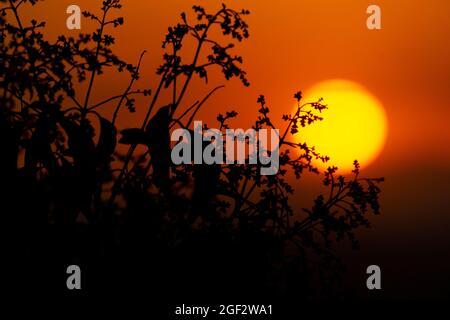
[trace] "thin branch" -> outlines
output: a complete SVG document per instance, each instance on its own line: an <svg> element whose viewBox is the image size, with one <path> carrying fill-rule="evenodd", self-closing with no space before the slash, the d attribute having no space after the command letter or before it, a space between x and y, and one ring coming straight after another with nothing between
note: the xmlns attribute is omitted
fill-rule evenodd
<svg viewBox="0 0 450 320"><path fill-rule="evenodd" d="M88 108L89 111L92 111L105 104L114 100L116 100L123 97L124 95L125 94L122 94L118 95L111 97L96 104L91 107ZM140 94L143 92L140 90L135 90L137 91L132 91L127 93L126 96L128 96L136 94Z"/></svg>
<svg viewBox="0 0 450 320"><path fill-rule="evenodd" d="M135 75L137 75L139 71L144 54L145 56L146 51L144 50L141 54L139 59L135 74L132 75L129 85L122 96L115 110L113 115L112 122L114 124L117 118L118 113L121 106L124 100L128 94L131 89L133 84L136 79Z"/></svg>
<svg viewBox="0 0 450 320"><path fill-rule="evenodd" d="M96 65L92 66L93 69L91 73L91 76L84 103L84 112L82 112L82 116L84 117L88 110L88 104L90 96L93 86L96 73ZM105 24L105 20L107 12L107 10L104 10L102 19L98 35L98 39L96 51L95 56L95 63L98 63L98 59L100 52L102 37Z"/></svg>
<svg viewBox="0 0 450 320"><path fill-rule="evenodd" d="M10 5L12 10L14 14L19 27L22 32L23 32L23 26L20 19L18 14L17 9L21 3L16 7L13 2L12 0L9 0Z"/></svg>
<svg viewBox="0 0 450 320"><path fill-rule="evenodd" d="M208 93L208 94L199 104L194 111L189 120L187 124L186 123L186 127L189 127L191 123L192 122L195 115L206 101L207 101L214 92L220 89L226 87L223 85L216 87Z"/></svg>
<svg viewBox="0 0 450 320"><path fill-rule="evenodd" d="M199 104L199 101L196 101L193 105L186 109L182 115L177 119L171 120L173 121L180 122L183 117L187 114L194 108ZM172 128L175 123L171 125L170 124L169 129Z"/></svg>
<svg viewBox="0 0 450 320"><path fill-rule="evenodd" d="M223 10L224 9L222 9L214 15L209 22L202 34L202 36L200 40L199 41L196 51L194 55L193 61L191 65L194 69L196 65L199 58L202 47L204 42L207 37L207 33L212 25L213 24L212 22L216 20L219 15L222 14ZM180 94L176 103L173 107L173 109L171 113L171 117L173 115L176 109L180 104L188 87L194 73L193 71L188 75Z"/></svg>

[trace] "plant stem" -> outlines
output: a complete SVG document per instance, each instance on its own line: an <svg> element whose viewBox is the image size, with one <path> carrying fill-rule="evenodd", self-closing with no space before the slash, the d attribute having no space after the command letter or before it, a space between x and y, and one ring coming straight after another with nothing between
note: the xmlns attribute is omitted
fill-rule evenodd
<svg viewBox="0 0 450 320"><path fill-rule="evenodd" d="M96 73L96 66L92 66L93 68L90 80L85 99L84 106L82 112L82 117L83 119L86 115L88 110L88 104L90 96L93 86ZM103 15L102 20L100 24L100 29L99 29L97 45L95 56L95 62L98 63L98 59L100 51L103 32L105 24L106 15L107 13L107 9L103 10Z"/></svg>
<svg viewBox="0 0 450 320"><path fill-rule="evenodd" d="M112 122L114 124L116 120L119 110L124 100L129 93L135 80L135 77L133 73L129 85L121 97L121 98L115 110L113 115ZM139 59L138 64L136 68L136 73L135 73L136 75L139 71L143 56L145 55L146 51L144 50L141 54Z"/></svg>

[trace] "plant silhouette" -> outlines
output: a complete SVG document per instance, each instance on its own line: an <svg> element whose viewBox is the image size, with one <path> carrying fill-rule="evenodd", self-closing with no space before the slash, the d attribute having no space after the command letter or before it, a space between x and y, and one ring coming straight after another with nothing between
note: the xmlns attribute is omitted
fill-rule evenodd
<svg viewBox="0 0 450 320"><path fill-rule="evenodd" d="M106 32L123 24L123 18L111 18L122 7L118 0L103 0L100 17L87 11L82 14L98 23L96 31L76 37L59 36L55 42L47 41L42 31L46 23L33 20L27 24L20 19L22 7L39 4L37 0L3 0L0 12L0 149L2 212L8 227L8 242L16 270L21 276L13 280L18 290L29 287L28 267L35 264L41 283L33 288L47 288L49 292L65 292L65 267L78 263L83 271L83 294L128 294L132 290L149 288L168 301L177 297L228 297L231 291L234 297L332 297L340 294L339 287L342 266L332 249L333 242L347 238L357 248L354 230L361 226L369 226L368 214L379 213L379 179L360 178L358 162L354 163L353 178L338 177L334 166L325 171L323 183L328 189L327 194L318 195L311 207L295 213L290 203L294 192L286 177L292 172L298 180L306 171L319 173L312 163L312 159L329 160L307 144L289 141L289 137L314 122L322 120L321 111L327 108L322 101L304 104L300 91L293 96L299 107L295 114L282 116L286 126L280 132L280 171L271 177L259 174L260 164L173 165L170 159L170 132L176 128L190 128L197 113L220 87L216 87L190 107L185 107L185 97L196 77L208 81L208 71L217 67L226 79L238 78L245 87L249 85L240 56L232 54L233 46L249 37L248 26L244 19L248 10L236 11L224 5L213 14L198 6L193 6L193 17L183 12L179 23L168 30L163 42L163 62L156 72L160 80L155 88L135 89L144 52L135 66L122 60L110 50L115 38ZM92 103L94 85L107 68L129 74L130 80L123 92L97 104ZM148 98L149 104L141 126L136 128L117 128L121 109L134 113L137 94ZM265 96L257 98L259 114L252 126L255 130L274 128ZM217 115L218 127L223 131L227 128L229 120L239 115L235 110ZM186 41L195 41L194 57L187 57L181 52ZM161 95L167 91L171 93L171 103L161 106ZM113 108L112 117L105 116L104 108ZM119 145L129 147L126 153L119 152ZM87 83L82 91L80 83Z"/></svg>

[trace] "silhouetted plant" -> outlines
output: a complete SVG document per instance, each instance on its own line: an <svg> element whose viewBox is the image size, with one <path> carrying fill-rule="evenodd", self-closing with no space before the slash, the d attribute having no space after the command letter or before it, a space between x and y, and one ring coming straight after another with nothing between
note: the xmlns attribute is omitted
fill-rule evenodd
<svg viewBox="0 0 450 320"><path fill-rule="evenodd" d="M80 35L76 38L62 36L50 43L41 32L46 23L33 21L27 26L20 19L20 8L26 5L35 5L38 1L2 0L0 27L0 147L4 155L1 160L4 193L11 215L25 215L24 221L35 221L32 211L50 226L50 240L68 252L68 259L90 265L120 260L120 266L147 259L154 260L157 266L142 265L167 276L182 279L197 271L197 276L210 273L223 280L223 286L229 280L242 285L253 276L259 287L285 294L298 292L309 296L312 256L319 257L317 268L324 281L322 288L325 295L342 269L331 249L333 241L349 239L354 247L359 246L353 230L361 226L369 226L368 212L379 213L378 184L383 179L368 179L359 177L359 164L355 160L352 178L336 175L336 167L327 168L323 183L329 190L327 194L317 196L312 207L296 213L289 202L295 190L287 180L287 175L292 172L298 180L306 171L319 173L312 160L329 160L307 144L289 141L289 137L301 132L301 128L321 120L321 112L328 107L321 102L303 103L301 92L294 93L298 104L297 113L283 116L286 124L280 135L280 171L272 176L260 175L260 165L172 165L170 158L170 132L178 127L189 129L197 112L221 86L215 88L191 106L183 109L185 97L194 76L207 81L210 68L219 68L225 79L238 78L245 87L249 85L245 71L241 69L242 57L232 54L233 44L249 37L248 27L243 18L250 13L246 10L236 11L224 5L213 15L200 6L194 6L194 23L184 12L177 26L170 27L163 43L163 62L156 72L161 81L155 89L134 89L144 52L135 66L120 59L109 49L115 39L106 32L123 24L123 18L110 18L111 13L121 8L119 0L103 0L101 17L86 11L84 16L98 22L95 32ZM95 82L107 67L129 73L130 81L123 92L96 104L90 102ZM135 95L150 96L150 102L141 127L122 129L119 143L130 145L127 154L119 154L116 138L119 112L123 107L135 112ZM265 96L257 98L260 113L252 127L256 130L274 128ZM228 121L238 115L235 110L216 116L221 131L228 129ZM182 50L186 40L196 41L195 54L187 62ZM172 93L170 105L160 105L161 95L166 89ZM114 111L110 119L103 115L102 108L112 107ZM88 86L84 92L76 91L85 80ZM137 155L138 145L146 146L146 152ZM292 246L296 248L295 254L287 255L285 251ZM239 260L244 271L234 272ZM196 270L203 265L210 266L210 271ZM179 263L184 263L183 270L176 269ZM219 30L222 37L212 37Z"/></svg>

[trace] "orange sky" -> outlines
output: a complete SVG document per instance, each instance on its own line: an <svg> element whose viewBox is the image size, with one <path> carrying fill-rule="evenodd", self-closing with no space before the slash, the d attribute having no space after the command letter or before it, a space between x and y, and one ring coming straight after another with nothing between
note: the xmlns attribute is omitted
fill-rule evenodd
<svg viewBox="0 0 450 320"><path fill-rule="evenodd" d="M450 190L450 131L448 126L450 108L450 0L339 0L271 0L236 0L224 2L235 8L247 8L253 13L247 18L250 26L250 39L238 47L236 52L244 57L244 65L252 86L245 88L236 81L226 82L216 75L211 77L209 87L226 83L226 88L216 94L200 114L202 119L209 119L218 112L235 108L248 120L250 115L256 115L256 97L263 93L272 107L273 117L279 117L292 109L294 91L304 90L320 81L335 78L343 78L360 83L384 104L389 123L387 142L379 158L366 172L371 176L387 176L383 192L384 216L375 219L375 226L383 226L368 235L372 242L404 244L405 248L412 248L433 236L445 236L450 225L448 194ZM135 64L142 49L148 51L142 67L143 77L139 83L140 87L155 86L154 71L161 61L161 42L168 26L177 23L180 11L189 12L193 4L205 5L210 8L220 6L221 1L179 0L149 1L123 0L124 7L121 14L125 17L125 25L115 31L117 53L123 58ZM77 3L84 10L94 11L101 1L83 0L47 0L27 15L48 21L48 33L52 36L62 33L75 35L77 31L67 31L65 27L65 7ZM108 78L98 85L94 101L123 91L127 84L118 79ZM382 31L369 31L366 27L366 9L369 4L378 4L382 11ZM121 126L134 126L148 103L137 106L143 110L130 117L124 110ZM195 85L186 105L204 96L209 90L203 85ZM90 23L83 20L83 32L92 31ZM406 260L411 256L403 256L391 247L391 254Z"/></svg>
<svg viewBox="0 0 450 320"><path fill-rule="evenodd" d="M450 143L450 132L447 128L447 120L450 114L450 94L448 90L450 82L450 26L450 2L443 0L432 0L362 1L358 0L276 1L260 0L256 1L240 0L227 3L236 8L248 8L252 13L248 18L251 34L250 39L235 50L244 57L244 65L252 85L249 89L241 87L237 81L226 83L227 87L210 101L216 111L236 108L244 115L253 115L256 109L255 98L263 92L273 107L274 115L280 115L288 111L292 105L292 93L300 89L304 90L318 82L332 78L342 78L359 82L380 99L385 106L389 121L389 134L385 149L378 161L381 171L388 171L411 165L411 161L405 161L405 157L412 157L414 161L429 162L444 165L450 161L450 149L445 147ZM121 14L125 17L125 25L114 32L117 38L117 54L131 62L135 62L141 50L148 50L142 69L144 76L140 84L144 86L157 82L152 73L160 62L161 50L160 45L168 26L177 22L181 11L189 12L192 4L200 4L212 8L219 6L221 1L193 1L189 0L141 1L122 0L124 7ZM65 29L65 7L76 2L83 10L95 11L100 1L78 0L47 0L32 11L33 17L47 20L48 32L53 36L60 33L76 34ZM366 27L366 7L373 2L382 8L382 31L369 31ZM107 96L115 89L120 92L124 86L122 82L108 79L99 85L99 96ZM200 85L193 89L192 102L207 93L206 86ZM226 82L219 77L212 76L210 87ZM89 32L92 25L84 19L82 31ZM210 119L206 105L201 118Z"/></svg>

